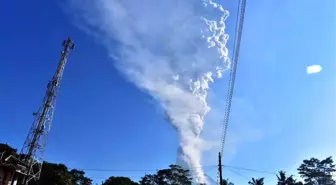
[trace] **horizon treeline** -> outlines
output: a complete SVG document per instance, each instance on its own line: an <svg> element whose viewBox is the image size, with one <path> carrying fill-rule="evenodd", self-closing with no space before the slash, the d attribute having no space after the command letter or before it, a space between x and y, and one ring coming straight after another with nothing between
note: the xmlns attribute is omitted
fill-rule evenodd
<svg viewBox="0 0 336 185"><path fill-rule="evenodd" d="M130 177L116 176L112 176L103 181L101 184L93 184L93 180L86 176L84 171L76 169L69 169L66 165L44 162L40 179L37 183L39 185L192 185L193 181L189 170L184 169L178 165L172 164L166 169L160 169L154 174L147 174L143 176L139 182L134 182ZM332 178L336 170L332 157L328 157L322 160L315 158L305 159L297 169L299 174L303 180L303 181L296 180L293 175L288 175L285 171L281 170L277 173L277 184L272 185L336 185L336 181ZM247 185L269 185L264 183L265 177L251 177L251 180L246 182ZM228 179L223 179L223 185L234 185L236 184ZM35 185L37 182L31 182L30 185Z"/></svg>

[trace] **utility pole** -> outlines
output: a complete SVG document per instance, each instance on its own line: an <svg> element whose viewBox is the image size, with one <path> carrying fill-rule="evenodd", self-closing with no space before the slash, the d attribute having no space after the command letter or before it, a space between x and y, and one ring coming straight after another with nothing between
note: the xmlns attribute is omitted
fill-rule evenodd
<svg viewBox="0 0 336 185"><path fill-rule="evenodd" d="M219 151L219 159L218 157L219 161L218 165L219 175L219 181L220 185L223 185L222 168L221 158L221 154Z"/></svg>
<svg viewBox="0 0 336 185"><path fill-rule="evenodd" d="M61 53L61 58L58 65L56 72L51 80L48 84L44 99L39 109L36 113L32 113L35 117L34 121L27 136L23 146L21 150L21 158L26 168L25 173L25 177L22 184L26 185L33 179L38 180L40 177L43 162L44 158L44 153L48 138L49 133L51 126L55 108L56 102L56 98L60 88L60 84L65 66L66 65L69 52L74 49L74 44L70 37L66 40L64 40L62 46L64 47Z"/></svg>

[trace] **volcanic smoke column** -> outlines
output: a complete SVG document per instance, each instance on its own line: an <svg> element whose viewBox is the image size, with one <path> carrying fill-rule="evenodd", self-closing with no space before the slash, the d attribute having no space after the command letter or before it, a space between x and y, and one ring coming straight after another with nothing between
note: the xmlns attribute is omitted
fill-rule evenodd
<svg viewBox="0 0 336 185"><path fill-rule="evenodd" d="M165 107L166 112L165 113L169 120L177 131L179 135L180 139L180 145L178 149L177 160L177 164L178 164L185 168L191 168L195 179L197 183L206 183L207 181L201 165L201 154L202 148L207 144L201 139L200 135L202 131L204 123L204 118L210 109L206 102L208 86L209 82L213 82L212 76L214 76L210 71L196 80L189 80L189 90L191 97L181 98L178 100L172 102L176 103L177 102L181 105L172 105L170 108L170 103L166 103L167 107ZM180 80L180 75L179 77L175 76L174 79ZM173 109L177 107L184 107L181 109ZM193 99L191 102L189 98Z"/></svg>
<svg viewBox="0 0 336 185"><path fill-rule="evenodd" d="M221 60L213 71L205 72L195 79L187 79L182 75L173 76L173 79L177 81L181 84L188 82L189 89L188 90L196 100L192 101L182 99L178 100L180 104L178 107L184 107L183 109L175 110L170 109L169 103L166 103L165 112L166 116L173 125L179 134L180 140L180 145L177 152L177 163L183 167L192 169L197 183L207 183L207 180L201 165L201 150L206 143L199 137L203 129L204 122L204 118L210 110L210 108L207 103L207 94L210 82L214 82L213 78L221 78L223 72L230 68L230 61L228 57L228 51L226 47L226 43L228 39L228 36L225 32L225 19L229 16L229 12L224 10L222 6L210 0L211 1L203 1L205 7L209 5L223 13L219 21L214 20L210 20L204 17L201 17L208 26L208 30L204 32L211 35L204 36L208 43L208 48L217 48ZM194 102L191 105L190 102ZM177 120L173 118L179 118Z"/></svg>
<svg viewBox="0 0 336 185"><path fill-rule="evenodd" d="M69 5L74 9L69 12L76 12L75 19L82 20L81 28L95 38L107 48L115 66L130 82L153 97L163 109L169 121L176 129L180 139L178 161L184 167L191 168L197 183L203 183L207 181L201 166L201 152L207 143L201 138L205 117L210 110L206 100L210 84L217 78L221 78L223 72L231 67L226 44L229 36L225 32L225 20L229 14L222 6L210 0L144 0L140 2L136 0L68 0Z"/></svg>

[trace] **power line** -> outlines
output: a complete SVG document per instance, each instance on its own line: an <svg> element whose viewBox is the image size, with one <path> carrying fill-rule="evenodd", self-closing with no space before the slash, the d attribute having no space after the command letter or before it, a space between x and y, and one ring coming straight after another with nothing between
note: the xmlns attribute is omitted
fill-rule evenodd
<svg viewBox="0 0 336 185"><path fill-rule="evenodd" d="M154 169L149 170L148 168L148 170L144 169L138 169L140 170L134 169L101 169L93 168L90 168L86 169L80 169L78 170L89 171L104 172L140 172L153 171L158 171L156 170L152 170ZM71 169L78 169L76 168L68 168Z"/></svg>
<svg viewBox="0 0 336 185"><path fill-rule="evenodd" d="M89 171L104 172L155 172L159 170L160 169L111 169L93 168L82 168L84 169L78 168L67 168L71 170L73 169L77 169L85 171ZM199 167L193 168L183 168L186 170L192 171L198 169L203 168L203 170L213 170L218 165L208 165L206 166Z"/></svg>
<svg viewBox="0 0 336 185"><path fill-rule="evenodd" d="M246 179L250 179L249 178L234 170L226 168L228 170L236 174L237 175L242 177Z"/></svg>
<svg viewBox="0 0 336 185"><path fill-rule="evenodd" d="M105 178L105 179L110 177L110 175L106 175L108 176L99 176L97 177L93 176L89 178L99 179L103 179ZM127 175L127 177L134 178L140 178L144 176L139 175ZM212 168L207 169L204 169L204 171L211 171L215 169L216 169L217 166L208 166ZM111 172L124 172L126 171L118 171L114 170ZM145 174L146 175L145 171L138 171L140 172L144 172ZM133 170L129 171L126 172L131 172L133 171ZM149 170L146 172L150 171L154 171L152 170ZM121 175L116 175L119 176ZM108 171L110 171L109 169Z"/></svg>
<svg viewBox="0 0 336 185"><path fill-rule="evenodd" d="M237 16L237 22L236 33L234 43L235 43L234 50L232 66L230 72L230 78L228 88L228 92L226 102L226 106L223 125L222 132L222 136L221 140L222 142L221 151L220 151L223 155L226 138L229 119L230 115L232 99L234 90L235 81L239 55L241 39L243 28L246 4L246 0L241 0L239 4L242 5L237 7L239 8L240 6L240 11L238 11L239 16Z"/></svg>
<svg viewBox="0 0 336 185"><path fill-rule="evenodd" d="M260 170L250 169L239 167L226 165L222 165L227 168L224 169L231 171L231 172L236 174L236 175L240 176L245 179L249 180L251 178L249 178L242 174L236 171L237 170L243 170L251 171L261 173L272 174L272 175L277 173L265 171ZM104 180L109 178L111 176L90 176L89 178L98 180L99 179L104 179ZM127 177L132 178L140 178L144 176L139 175L127 175ZM214 167L206 170L207 171L209 171L217 168L217 165L211 165L206 167ZM231 169L229 168L232 168L237 169L235 170ZM111 171L107 169L106 169L104 170ZM115 171L120 171L118 170L112 170ZM154 171L152 170L147 170L150 171ZM336 174L332 175L335 176L335 175ZM120 176L119 174L118 176Z"/></svg>
<svg viewBox="0 0 336 185"><path fill-rule="evenodd" d="M276 175L278 173L267 171L259 170L247 168L233 166L227 165L223 165L224 167L236 169L241 170L256 172L261 173Z"/></svg>
<svg viewBox="0 0 336 185"><path fill-rule="evenodd" d="M93 168L82 168L84 169L78 168L69 168L70 170L73 169L77 169L85 171L89 171L104 172L155 172L159 170L157 169L111 169ZM221 165L228 170L233 170L231 169L239 170L250 171L260 173L276 175L278 173L262 170L254 169L242 167L227 165ZM188 168L185 170L195 170L201 168L203 168L203 170L208 171L209 169L209 171L214 169L217 168L217 165L206 165L206 166L194 168Z"/></svg>

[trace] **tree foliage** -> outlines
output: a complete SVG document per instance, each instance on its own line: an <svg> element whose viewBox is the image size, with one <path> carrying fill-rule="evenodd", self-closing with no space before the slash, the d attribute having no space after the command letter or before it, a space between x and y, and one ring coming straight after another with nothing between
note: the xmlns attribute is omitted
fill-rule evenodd
<svg viewBox="0 0 336 185"><path fill-rule="evenodd" d="M277 175L278 182L277 185L295 185L295 181L292 175L288 177L287 177L285 172L283 171L279 171L279 175Z"/></svg>
<svg viewBox="0 0 336 185"><path fill-rule="evenodd" d="M170 168L169 169L165 169L159 170L156 174L152 175L146 175L141 179L140 184L143 185L191 185L192 183L192 179L190 176L189 170L186 170L181 167L177 165L171 165L169 166Z"/></svg>
<svg viewBox="0 0 336 185"><path fill-rule="evenodd" d="M68 168L63 164L56 164L52 163L44 162L42 168L42 172L40 178L38 182L39 185L92 185L92 180L86 177L85 176L85 172L78 170L74 169L68 172ZM35 182L31 181L30 185L35 185Z"/></svg>
<svg viewBox="0 0 336 185"><path fill-rule="evenodd" d="M157 175L146 175L140 180L140 184L143 185L158 185L159 183L159 181Z"/></svg>
<svg viewBox="0 0 336 185"><path fill-rule="evenodd" d="M251 185L264 185L264 178L256 178L258 179L252 178L252 181L249 181L248 184Z"/></svg>
<svg viewBox="0 0 336 185"><path fill-rule="evenodd" d="M228 180L230 179L223 179L223 185L235 185L233 183Z"/></svg>
<svg viewBox="0 0 336 185"><path fill-rule="evenodd" d="M133 181L130 178L126 177L112 177L114 176L111 177L104 182L103 185L137 185L139 184Z"/></svg>
<svg viewBox="0 0 336 185"><path fill-rule="evenodd" d="M71 177L66 166L63 164L56 164L45 162L44 162L42 166L42 171L38 184L43 185L67 185L71 183ZM33 182L31 181L32 183L30 184L33 184Z"/></svg>
<svg viewBox="0 0 336 185"><path fill-rule="evenodd" d="M308 160L304 160L300 167L298 169L299 173L304 180L304 184L307 185L334 185L336 184L335 180L332 179L332 174L336 171L335 168L332 157L329 157L325 159L320 161L319 159L313 158L312 158Z"/></svg>
<svg viewBox="0 0 336 185"><path fill-rule="evenodd" d="M286 172L284 171L279 171L279 175L278 173L277 178L278 182L277 185L304 185L300 182L296 182L296 181L293 177L293 175L291 175L288 177L286 176Z"/></svg>
<svg viewBox="0 0 336 185"><path fill-rule="evenodd" d="M304 183L300 182L293 178L293 175L287 176L285 171L280 171L276 176L278 181L276 185L336 185L336 181L333 179L333 175L336 171L334 162L331 156L322 160L314 158L303 160L303 162L297 170L300 175L303 179ZM139 183L133 181L127 177L110 177L101 185L192 185L192 179L189 170L186 170L177 165L170 165L168 169L164 169L158 170L156 174L149 174L142 177ZM85 172L80 170L74 169L70 170L63 164L57 164L46 162L44 162L42 168L42 172L39 180L37 184L40 185L92 185L92 180L85 176ZM24 155L17 155L15 150L4 144L0 144L0 152L3 150L10 151L6 153L2 152L2 156L8 157L9 154L21 159L25 157ZM247 183L250 185L264 185L264 178L252 178L253 179ZM223 179L223 185L235 185L227 179ZM28 185L36 185L36 182L32 181ZM206 185L205 183L200 185Z"/></svg>
<svg viewBox="0 0 336 185"><path fill-rule="evenodd" d="M90 185L92 184L92 180L86 177L85 176L85 172L81 171L82 170L72 169L69 173L71 177L71 184L74 185Z"/></svg>

